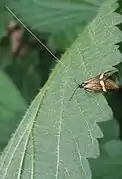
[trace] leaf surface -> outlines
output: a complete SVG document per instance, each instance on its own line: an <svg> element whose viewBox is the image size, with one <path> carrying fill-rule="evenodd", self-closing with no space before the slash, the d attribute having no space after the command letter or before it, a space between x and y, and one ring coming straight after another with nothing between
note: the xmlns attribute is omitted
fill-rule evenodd
<svg viewBox="0 0 122 179"><path fill-rule="evenodd" d="M121 154L122 149L122 145L121 141L117 140L113 140L108 142L102 146L101 155L97 160L93 160L91 163L91 168L93 172L93 178L96 179L100 179L98 178L105 179L118 179L122 178L122 172L121 168L122 164L122 152Z"/></svg>
<svg viewBox="0 0 122 179"><path fill-rule="evenodd" d="M27 105L25 101L22 97L20 93L9 77L1 70L0 73L0 151L8 142L9 138L11 134L15 129L15 128L20 121L24 112L27 107Z"/></svg>
<svg viewBox="0 0 122 179"><path fill-rule="evenodd" d="M15 179L24 178L28 179L33 178L40 179L38 178L49 179L62 179L66 178L73 179L91 179L91 173L87 158L95 158L99 156L99 147L97 139L103 137L103 134L96 122L106 121L112 118L112 113L104 97L100 92L99 94L93 93L88 93L83 89L79 89L70 103L69 100L76 85L73 80L74 78L79 82L86 80L106 71L112 69L112 66L120 62L121 55L116 44L122 39L122 34L115 25L119 24L121 21L121 16L115 13L117 5L115 0L108 0L103 3L96 18L86 27L84 31L77 39L62 57L61 61L57 64L44 88L39 93L31 104L22 121L0 159L0 179Z"/></svg>
<svg viewBox="0 0 122 179"><path fill-rule="evenodd" d="M100 5L100 2L95 0L90 1L86 0L79 1L73 2L72 1L68 2L67 1L51 0L42 1L36 0L34 1L30 0L26 0L24 1L22 0L18 2L14 1L11 3L7 4L20 19L22 21L32 29L38 31L36 32L50 33L50 36L48 44L52 50L53 48L53 42L58 50L58 47L65 49L70 46L77 36L77 34L81 33L88 22L90 22L97 13L99 9ZM51 46L51 42L52 40L52 44Z"/></svg>
<svg viewBox="0 0 122 179"><path fill-rule="evenodd" d="M8 23L11 19L11 18L10 14L6 11L5 6L6 3L7 5L8 1L9 0L1 0L0 3L0 38L4 35L6 35L6 30Z"/></svg>
<svg viewBox="0 0 122 179"><path fill-rule="evenodd" d="M20 15L24 21L25 22L33 29L35 29L41 32L51 32L55 33L58 31L64 31L68 29L69 27L69 30L73 29L77 26L81 26L81 24L85 24L89 22L96 14L98 11L99 6L97 2L96 5L94 1L94 3L87 2L84 0L81 2L70 2L54 0L47 0L43 1L37 0L31 1L33 0L28 0L22 1L22 0L18 2L10 3L10 8L13 8L14 12Z"/></svg>

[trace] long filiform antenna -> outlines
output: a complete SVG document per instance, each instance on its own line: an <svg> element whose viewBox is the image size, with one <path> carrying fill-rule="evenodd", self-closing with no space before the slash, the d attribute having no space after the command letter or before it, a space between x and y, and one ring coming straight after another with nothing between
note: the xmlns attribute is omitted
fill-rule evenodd
<svg viewBox="0 0 122 179"><path fill-rule="evenodd" d="M75 83L78 85L75 89L69 100L70 101L71 101L78 88L82 88L82 84L80 85L74 78Z"/></svg>
<svg viewBox="0 0 122 179"><path fill-rule="evenodd" d="M74 95L79 87L80 86L76 87L74 91L69 100L70 101L71 101Z"/></svg>
<svg viewBox="0 0 122 179"><path fill-rule="evenodd" d="M53 54L52 52L39 38L25 25L17 16L6 4L5 7L10 13L11 15L12 13L12 15L25 29L36 39L38 43L44 47L54 58L66 68L68 68Z"/></svg>

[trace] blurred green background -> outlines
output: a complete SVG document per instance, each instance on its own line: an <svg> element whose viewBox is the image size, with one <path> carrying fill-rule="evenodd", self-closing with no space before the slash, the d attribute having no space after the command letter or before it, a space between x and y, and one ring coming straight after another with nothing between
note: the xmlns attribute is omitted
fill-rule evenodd
<svg viewBox="0 0 122 179"><path fill-rule="evenodd" d="M37 0L38 1L27 0L13 1L1 0L0 3L0 72L0 150L2 151L9 139L12 134L15 130L26 110L31 102L39 91L40 88L44 85L48 78L51 71L54 67L57 61L43 46L38 43L36 39L29 34L21 25L8 11L5 7L6 5L25 23L27 27L33 31L36 35L53 53L59 60L61 56L77 37L78 35L85 27L96 15L99 9L100 4L100 0L63 0L61 3L59 0L55 0L55 4L53 0L46 0L45 2ZM122 101L122 91L120 90L119 92L108 94L106 97L114 113L114 118L118 121L120 129L120 137L122 140L122 115L121 111ZM122 85L122 64L118 64L117 67L119 71L117 78ZM122 4L121 0L119 2L118 13L122 13ZM122 51L122 42L120 45L120 51ZM122 30L122 24L118 27ZM65 18L68 13L68 19Z"/></svg>

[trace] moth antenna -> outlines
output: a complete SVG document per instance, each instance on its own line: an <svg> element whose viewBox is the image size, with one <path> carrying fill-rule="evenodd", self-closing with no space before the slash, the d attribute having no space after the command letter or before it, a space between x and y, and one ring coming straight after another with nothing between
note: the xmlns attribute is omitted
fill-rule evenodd
<svg viewBox="0 0 122 179"><path fill-rule="evenodd" d="M23 23L11 9L6 5L5 6L5 7L8 11L21 25L35 38L39 44L43 46L52 56L53 57L61 64L66 68L68 67L64 65L52 52L38 37Z"/></svg>
<svg viewBox="0 0 122 179"><path fill-rule="evenodd" d="M80 86L77 86L74 91L69 100L70 101L71 101L74 95L79 87Z"/></svg>
<svg viewBox="0 0 122 179"><path fill-rule="evenodd" d="M79 84L76 80L75 78L74 81L79 87Z"/></svg>

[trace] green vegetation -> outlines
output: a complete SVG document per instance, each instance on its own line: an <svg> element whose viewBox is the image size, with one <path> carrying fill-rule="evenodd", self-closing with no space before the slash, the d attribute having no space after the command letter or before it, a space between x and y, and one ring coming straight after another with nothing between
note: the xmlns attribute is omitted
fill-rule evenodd
<svg viewBox="0 0 122 179"><path fill-rule="evenodd" d="M3 1L0 2L0 20L1 24L0 29L0 63L1 67L0 76L0 113L1 117L0 134L0 147L1 151L0 164L0 179L29 179L33 178L38 179L63 179L67 178L72 179L122 179L122 174L121 170L122 164L122 145L121 141L122 137L122 116L121 111L122 97L122 90L111 92L105 94L101 93L89 92L83 89L78 89L71 101L69 100L76 86L74 79L79 83L85 81L109 70L118 69L118 73L112 76L114 80L121 85L122 77L121 51L122 47L121 43L122 39L121 25L122 19L121 13L122 5L115 0L103 0L101 3L97 0L84 0L80 1L76 0L72 1L47 0L43 1L37 0ZM51 51L45 48L43 42ZM23 23L26 29L22 26Z"/></svg>

